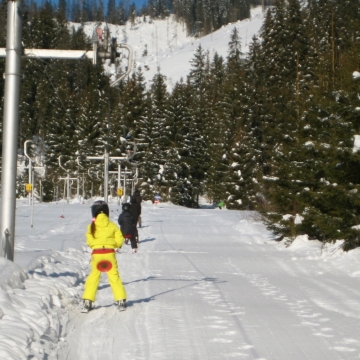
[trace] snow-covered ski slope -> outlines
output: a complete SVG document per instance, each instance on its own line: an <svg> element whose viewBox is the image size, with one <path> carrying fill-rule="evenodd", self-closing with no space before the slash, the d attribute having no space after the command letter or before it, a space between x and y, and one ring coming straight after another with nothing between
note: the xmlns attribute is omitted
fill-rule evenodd
<svg viewBox="0 0 360 360"><path fill-rule="evenodd" d="M360 342L358 335L360 316L360 248L343 254L338 243L324 248L318 241L309 242L305 237L298 237L290 247L274 241L255 212L232 211L207 208L189 209L169 204L154 205L150 203L143 204L143 226L140 230L139 254L131 254L130 246L124 245L117 257L121 274L128 296L128 309L120 313L114 304L106 276L102 278L94 310L85 315L80 312L80 302L84 281L89 270L90 253L84 245L86 225L91 221L90 202L83 204L35 204L34 228L30 227L30 208L25 200L18 200L16 220L16 244L15 265L0 258L0 359L96 360L105 359L159 360L178 359L261 359L271 360L358 359L360 355ZM116 219L120 211L115 202L110 205L112 219Z"/></svg>
<svg viewBox="0 0 360 360"><path fill-rule="evenodd" d="M229 24L211 34L198 39L187 35L185 25L175 21L173 15L163 20L155 20L151 23L143 21L143 18L137 18L136 24L132 27L130 22L123 26L119 26L111 24L93 22L84 24L84 30L86 35L92 38L97 27L104 29L107 25L110 32L110 36L118 38L118 43L124 43L132 47L134 54L134 70L141 66L148 86L160 67L161 73L167 77L167 87L170 92L173 87L181 78L185 81L191 67L190 61L194 56L194 52L200 44L205 51L209 51L211 61L216 51L220 55L226 58L227 54L231 31L236 27L240 36L242 45L242 51L246 53L253 36L257 34L262 25L263 19L263 15L261 7L257 7L251 10L251 18ZM115 65L105 65L105 71L109 74L114 74L116 71ZM72 22L70 26L78 28L80 24ZM127 66L127 61L125 58L121 66ZM147 55L143 56L145 49L147 49ZM123 53L127 56L127 50Z"/></svg>

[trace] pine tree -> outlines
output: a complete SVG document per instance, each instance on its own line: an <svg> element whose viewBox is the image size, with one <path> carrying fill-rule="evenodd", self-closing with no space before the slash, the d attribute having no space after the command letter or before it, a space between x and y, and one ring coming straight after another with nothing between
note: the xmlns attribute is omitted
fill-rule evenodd
<svg viewBox="0 0 360 360"><path fill-rule="evenodd" d="M94 12L94 15L95 21L101 21L101 22L105 20L105 13L103 1L99 0L97 2L97 4L95 0L94 3L95 8ZM114 24L118 23L117 22L116 9L115 10L115 20Z"/></svg>
<svg viewBox="0 0 360 360"><path fill-rule="evenodd" d="M169 137L171 142L170 148L167 153L163 176L166 182L168 196L169 200L176 204L192 207L195 203L195 195L191 179L191 166L193 162L193 153L195 152L192 131L193 130L192 123L193 119L191 112L193 91L189 84L185 84L182 80L176 84L169 99L167 114L168 118L172 120L171 124Z"/></svg>
<svg viewBox="0 0 360 360"><path fill-rule="evenodd" d="M82 22L82 20L81 7L79 2L74 0L72 1L71 14L71 20L74 22Z"/></svg>
<svg viewBox="0 0 360 360"><path fill-rule="evenodd" d="M137 153L137 160L139 161L139 165L140 175L139 173L140 182L139 186L144 190L144 199L152 199L154 193L153 186L153 182L158 170L157 164L153 163L153 135L154 127L152 115L152 99L149 91L146 95L144 106L144 113L140 118L135 120L135 124L138 130L136 139L135 139L138 148Z"/></svg>
<svg viewBox="0 0 360 360"><path fill-rule="evenodd" d="M191 175L194 195L193 198L194 206L197 206L199 196L203 194L207 177L207 172L209 167L210 157L208 150L209 134L214 122L214 114L211 110L210 105L210 93L209 79L210 65L208 59L208 54L204 52L200 44L195 52L194 57L191 61L192 68L188 77L189 84L194 88L194 97L192 105L192 110L194 119L191 124L191 128L192 140L194 145L192 154Z"/></svg>
<svg viewBox="0 0 360 360"><path fill-rule="evenodd" d="M159 72L154 77L151 86L150 91L152 99L152 103L153 133L153 161L159 169L154 180L155 192L163 194L162 188L162 171L166 156L166 152L169 146L167 122L166 110L166 106L168 95L165 82L166 78Z"/></svg>
<svg viewBox="0 0 360 360"><path fill-rule="evenodd" d="M115 132L124 138L133 140L136 139L138 131L137 128L139 119L143 116L145 104L145 87L144 78L140 66L135 74L134 72L131 77L121 88L114 104L113 122L112 126ZM120 144L116 145L120 147Z"/></svg>
<svg viewBox="0 0 360 360"><path fill-rule="evenodd" d="M244 110L243 115L243 125L237 135L231 153L232 167L233 171L231 176L232 184L230 191L232 198L226 205L230 208L256 209L261 202L262 198L261 179L263 174L266 175L266 164L264 160L262 143L263 139L263 128L262 123L265 114L263 97L267 95L264 91L262 84L261 66L261 47L258 39L254 37L249 47L249 54L244 66L245 76L243 90L242 102Z"/></svg>
<svg viewBox="0 0 360 360"><path fill-rule="evenodd" d="M117 24L117 20L116 7L115 0L108 0L107 11L107 16L106 18L108 23L115 24Z"/></svg>
<svg viewBox="0 0 360 360"><path fill-rule="evenodd" d="M135 3L131 3L133 4L130 6L129 14L129 18L131 26L131 29L134 29L136 16L136 8Z"/></svg>
<svg viewBox="0 0 360 360"><path fill-rule="evenodd" d="M59 0L58 4L57 17L60 22L62 22L66 21L67 17L67 4L66 0Z"/></svg>
<svg viewBox="0 0 360 360"><path fill-rule="evenodd" d="M216 53L210 66L209 107L211 107L211 113L214 115L208 126L208 130L206 133L209 140L208 149L210 160L207 172L206 191L207 196L217 202L224 199L226 192L226 181L223 180L227 177L227 164L228 160L225 148L226 148L226 132L223 107L224 85L226 74L226 69L221 56L220 59Z"/></svg>
<svg viewBox="0 0 360 360"><path fill-rule="evenodd" d="M236 150L239 139L239 135L243 129L244 125L244 74L241 47L241 41L236 26L231 33L229 45L228 49L227 64L223 89L223 98L219 106L222 110L220 119L222 139L221 138L222 148L221 158L217 160L216 164L223 164L219 170L220 174L218 187L222 188L222 194L221 198L217 197L215 201L225 200L225 203L231 207L236 207L236 200L238 200L237 190L239 177L233 174L238 174L240 165L237 157Z"/></svg>
<svg viewBox="0 0 360 360"><path fill-rule="evenodd" d="M124 5L124 4L121 0L118 5L117 12L117 24L122 25L124 25L126 23L127 19L126 11Z"/></svg>

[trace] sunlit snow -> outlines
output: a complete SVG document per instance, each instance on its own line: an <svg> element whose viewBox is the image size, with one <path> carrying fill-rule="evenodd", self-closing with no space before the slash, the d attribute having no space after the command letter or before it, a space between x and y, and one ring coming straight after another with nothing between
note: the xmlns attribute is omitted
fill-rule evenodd
<svg viewBox="0 0 360 360"><path fill-rule="evenodd" d="M138 17L133 28L129 22L123 26L104 23L84 23L84 33L92 39L98 26L103 29L108 26L111 37L116 37L118 43L124 43L132 47L134 53L133 70L141 66L143 73L148 86L159 68L161 73L167 77L166 84L170 92L174 86L181 78L185 81L191 67L190 62L194 56L195 51L200 44L204 50L209 51L210 61L216 52L225 58L228 54L228 45L233 28L236 27L241 38L242 52L247 53L253 36L257 35L263 20L262 7L257 7L251 10L251 18L226 25L209 35L200 38L188 37L184 23L176 22L173 15L163 20L154 20L150 23L148 17L144 23L143 17ZM120 71L120 67L128 66L126 58L122 60L118 70L115 65L106 65L105 70L109 75ZM79 27L80 23L72 23L75 29ZM123 54L127 56L126 49ZM143 55L147 49L147 55Z"/></svg>
<svg viewBox="0 0 360 360"><path fill-rule="evenodd" d="M93 200L68 203L35 203L32 229L30 225L31 209L26 198L17 201L16 217L15 262L0 258L0 360L98 360L102 359L151 360L255 359L260 360L355 359L360 357L360 341L357 336L359 327L360 249L343 253L341 240L332 245L310 240L306 235L277 242L266 228L259 213L251 211L232 211L220 209L201 198L201 209L192 209L161 203L157 205L147 202L143 204L143 226L139 231L139 254L132 254L129 246L124 245L117 255L120 271L128 296L128 309L121 313L116 309L106 277L101 280L94 309L88 314L79 313L84 281L89 271L90 250L85 246L85 230L91 220L90 207ZM188 37L183 25L170 18L149 23L140 19L134 27L109 25L111 35L134 48L134 68L142 66L147 85L159 69L166 77L169 90L189 73L194 52L200 44L212 56L216 53L226 58L231 30L236 26L242 40L242 51L246 53L252 38L262 26L263 15L260 7L253 10L251 19L230 24L200 39ZM120 209L115 199L110 202L110 217L116 222ZM86 22L84 31L91 37L97 25ZM107 64L104 68L110 75L120 70ZM355 135L354 149L360 149L360 135ZM263 177L271 181L279 180L274 177ZM127 65L124 58L120 66Z"/></svg>
<svg viewBox="0 0 360 360"><path fill-rule="evenodd" d="M353 152L355 153L359 151L360 149L360 135L354 135L354 143Z"/></svg>
<svg viewBox="0 0 360 360"><path fill-rule="evenodd" d="M256 212L221 210L203 200L201 209L190 209L160 202L157 206L149 202L143 203L143 226L140 230L139 254L132 254L130 246L124 245L117 255L120 271L128 296L128 309L120 313L114 304L111 290L105 276L101 281L94 309L88 314L80 313L80 303L85 278L89 271L90 252L85 245L85 228L91 220L90 207L92 201L72 204L51 203L35 204L34 227L30 227L30 209L27 199L17 201L15 263L0 259L0 359L57 359L61 360L140 359L266 359L270 360L309 359L354 359L360 356L360 342L357 337L360 306L357 289L360 285L360 248L344 254L341 241L327 245L302 235L292 241L275 242ZM116 200L112 200L110 217L116 222L119 210Z"/></svg>

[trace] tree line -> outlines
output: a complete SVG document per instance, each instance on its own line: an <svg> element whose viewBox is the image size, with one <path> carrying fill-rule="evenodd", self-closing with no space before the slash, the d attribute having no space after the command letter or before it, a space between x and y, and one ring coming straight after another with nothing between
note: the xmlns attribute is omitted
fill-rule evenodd
<svg viewBox="0 0 360 360"><path fill-rule="evenodd" d="M26 0L22 3L29 19L36 15L44 7L51 7L54 14L57 18L79 23L92 22L106 22L117 25L123 25L128 21L133 21L136 16L148 17L150 19L163 19L171 14L175 15L177 20L185 23L189 35L202 36L220 28L223 25L250 17L250 7L261 4L263 0L147 0L139 9L132 0L108 0L104 1L100 0L59 0L56 5L49 1L41 3L33 0ZM2 0L1 3L4 8L6 1ZM275 0L266 0L266 3L270 3Z"/></svg>
<svg viewBox="0 0 360 360"><path fill-rule="evenodd" d="M93 66L89 60L61 62L57 60L37 61L24 60L23 67L25 76L22 83L19 146L36 134L46 142L46 156L49 178L58 176L57 158L64 155L68 167L77 168L75 157L79 155L102 155L106 145L114 157L126 153L126 143L119 138L130 138L137 143L138 150L134 160L138 163L141 178L138 185L147 200L159 193L166 200L188 207L199 207L199 197L205 195L213 202L224 200L228 209L258 210L278 239L304 234L324 242L345 239L345 249L359 246L359 210L360 155L354 146L354 138L360 131L359 79L360 27L359 1L310 0L303 7L298 0L279 0L267 10L260 36L252 38L249 53L244 56L236 23L230 36L226 58L216 54L211 58L208 52L199 45L192 60L190 73L168 92L163 74L159 71L147 87L140 67L116 88L109 87L109 79L104 75L100 66ZM48 4L44 4L34 13L24 12L24 43L26 47L80 49L91 45L81 29L68 32L66 18ZM52 180L48 180L45 191L50 200L53 195ZM0 94L3 98L3 78L0 78ZM0 46L5 46L5 38L0 34ZM5 64L0 60L1 71Z"/></svg>

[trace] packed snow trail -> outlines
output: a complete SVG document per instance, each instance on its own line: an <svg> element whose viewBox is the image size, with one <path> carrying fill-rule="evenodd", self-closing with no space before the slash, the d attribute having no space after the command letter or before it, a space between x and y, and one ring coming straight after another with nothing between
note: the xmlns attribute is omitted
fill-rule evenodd
<svg viewBox="0 0 360 360"><path fill-rule="evenodd" d="M153 205L143 204L143 227L139 229L140 241L138 255L131 254L130 246L124 245L118 257L120 271L128 296L128 309L120 314L114 305L110 288L105 275L100 285L95 309L87 314L81 314L78 306L70 311L68 324L64 340L58 348L59 360L97 360L105 357L109 359L268 359L284 360L295 359L359 359L360 343L356 336L359 325L359 279L352 277L343 269L334 267L333 262L320 259L314 248L315 257L297 258L281 244L277 244L269 238L269 234L252 212L247 212L205 209L188 209L166 204Z"/></svg>

